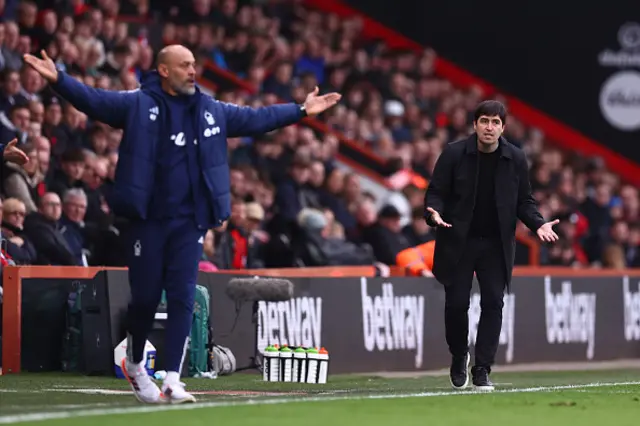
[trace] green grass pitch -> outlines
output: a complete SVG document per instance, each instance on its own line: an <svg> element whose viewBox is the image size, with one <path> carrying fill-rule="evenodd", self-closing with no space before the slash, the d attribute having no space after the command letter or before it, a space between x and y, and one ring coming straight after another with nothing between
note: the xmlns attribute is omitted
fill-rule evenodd
<svg viewBox="0 0 640 426"><path fill-rule="evenodd" d="M640 371L636 369L620 370L531 372L525 373L497 373L492 376L497 390L491 394L452 390L447 376L417 376L410 378L384 378L376 376L330 376L329 383L322 385L262 382L260 375L246 373L212 379L187 379L188 389L198 393L198 404L152 406L142 405L135 400L124 380L56 374L28 374L0 376L0 424L81 425L131 425L149 421L156 425L244 425L351 425L467 425L481 423L519 425L602 425L609 423L617 425L640 425Z"/></svg>

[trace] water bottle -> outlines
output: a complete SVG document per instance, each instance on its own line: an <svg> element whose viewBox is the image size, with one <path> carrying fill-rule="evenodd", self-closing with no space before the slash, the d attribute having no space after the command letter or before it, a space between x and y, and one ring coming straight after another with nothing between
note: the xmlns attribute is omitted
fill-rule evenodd
<svg viewBox="0 0 640 426"><path fill-rule="evenodd" d="M281 381L286 382L292 382L293 358L293 351L289 347L285 346L280 350L280 358L281 360L280 365L281 377Z"/></svg>
<svg viewBox="0 0 640 426"><path fill-rule="evenodd" d="M265 349L263 359L264 359L263 366L263 381L275 382L279 381L280 372L279 365L280 364L279 351L273 346L269 346Z"/></svg>
<svg viewBox="0 0 640 426"><path fill-rule="evenodd" d="M294 350L293 355L293 369L292 378L293 382L305 382L307 358L307 354L304 348L299 347Z"/></svg>
<svg viewBox="0 0 640 426"><path fill-rule="evenodd" d="M319 367L318 378L317 383L321 384L325 384L327 381L328 373L329 355L327 350L323 346L318 353L319 361Z"/></svg>
<svg viewBox="0 0 640 426"><path fill-rule="evenodd" d="M307 368L306 383L313 383L313 384L317 383L318 376L318 372L319 356L317 348L309 348L307 351Z"/></svg>

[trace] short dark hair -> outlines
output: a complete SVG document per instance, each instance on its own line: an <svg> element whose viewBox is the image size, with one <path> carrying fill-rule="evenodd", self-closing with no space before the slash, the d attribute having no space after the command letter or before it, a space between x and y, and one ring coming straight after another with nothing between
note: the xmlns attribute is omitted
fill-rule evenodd
<svg viewBox="0 0 640 426"><path fill-rule="evenodd" d="M85 157L83 149L79 148L69 148L62 153L61 158L61 163L80 163L85 161Z"/></svg>
<svg viewBox="0 0 640 426"><path fill-rule="evenodd" d="M480 103L476 108L474 114L474 123L482 116L499 116L504 126L506 119L507 114L505 106L501 102L493 100L487 100Z"/></svg>
<svg viewBox="0 0 640 426"><path fill-rule="evenodd" d="M27 103L22 101L18 101L18 102L11 106L10 105L9 112L9 117L11 117L15 111L22 109L26 109L30 111Z"/></svg>

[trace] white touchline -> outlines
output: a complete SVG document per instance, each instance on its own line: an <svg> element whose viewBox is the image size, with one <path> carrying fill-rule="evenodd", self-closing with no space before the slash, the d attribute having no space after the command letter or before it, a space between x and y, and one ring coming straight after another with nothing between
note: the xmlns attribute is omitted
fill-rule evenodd
<svg viewBox="0 0 640 426"><path fill-rule="evenodd" d="M271 405L288 403L338 401L343 400L392 399L449 396L459 396L481 394L485 392L453 391L446 392L427 392L400 394L350 395L323 397L302 397L253 400L211 402L191 404L169 405L157 405L135 406L123 408L88 409L84 410L35 413L0 416L0 424L7 424L95 416L130 414L176 410L181 411L208 408L255 405ZM640 385L638 381L631 382L603 383L591 383L585 384L504 389L494 391L488 394L505 393L524 393L580 389L600 387L610 387L636 385Z"/></svg>

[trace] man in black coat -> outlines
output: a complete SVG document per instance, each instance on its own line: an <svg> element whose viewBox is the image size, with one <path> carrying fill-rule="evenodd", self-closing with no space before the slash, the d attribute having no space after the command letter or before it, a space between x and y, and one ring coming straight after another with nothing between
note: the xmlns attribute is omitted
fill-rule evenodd
<svg viewBox="0 0 640 426"><path fill-rule="evenodd" d="M484 101L476 109L474 116L474 134L468 138L447 145L438 159L425 198L425 219L430 226L437 227L433 274L445 287L445 320L446 338L452 358L450 377L452 386L457 389L464 389L469 383L468 313L473 276L475 271L480 286L481 302L481 314L475 348L475 366L471 369L473 386L480 390L493 390L493 385L489 378L501 332L504 289L509 287L514 261L516 220L519 219L544 242L552 242L559 239L552 228L558 221L546 222L539 212L531 192L527 161L523 151L510 143L502 136L505 126L506 108L498 101Z"/></svg>

